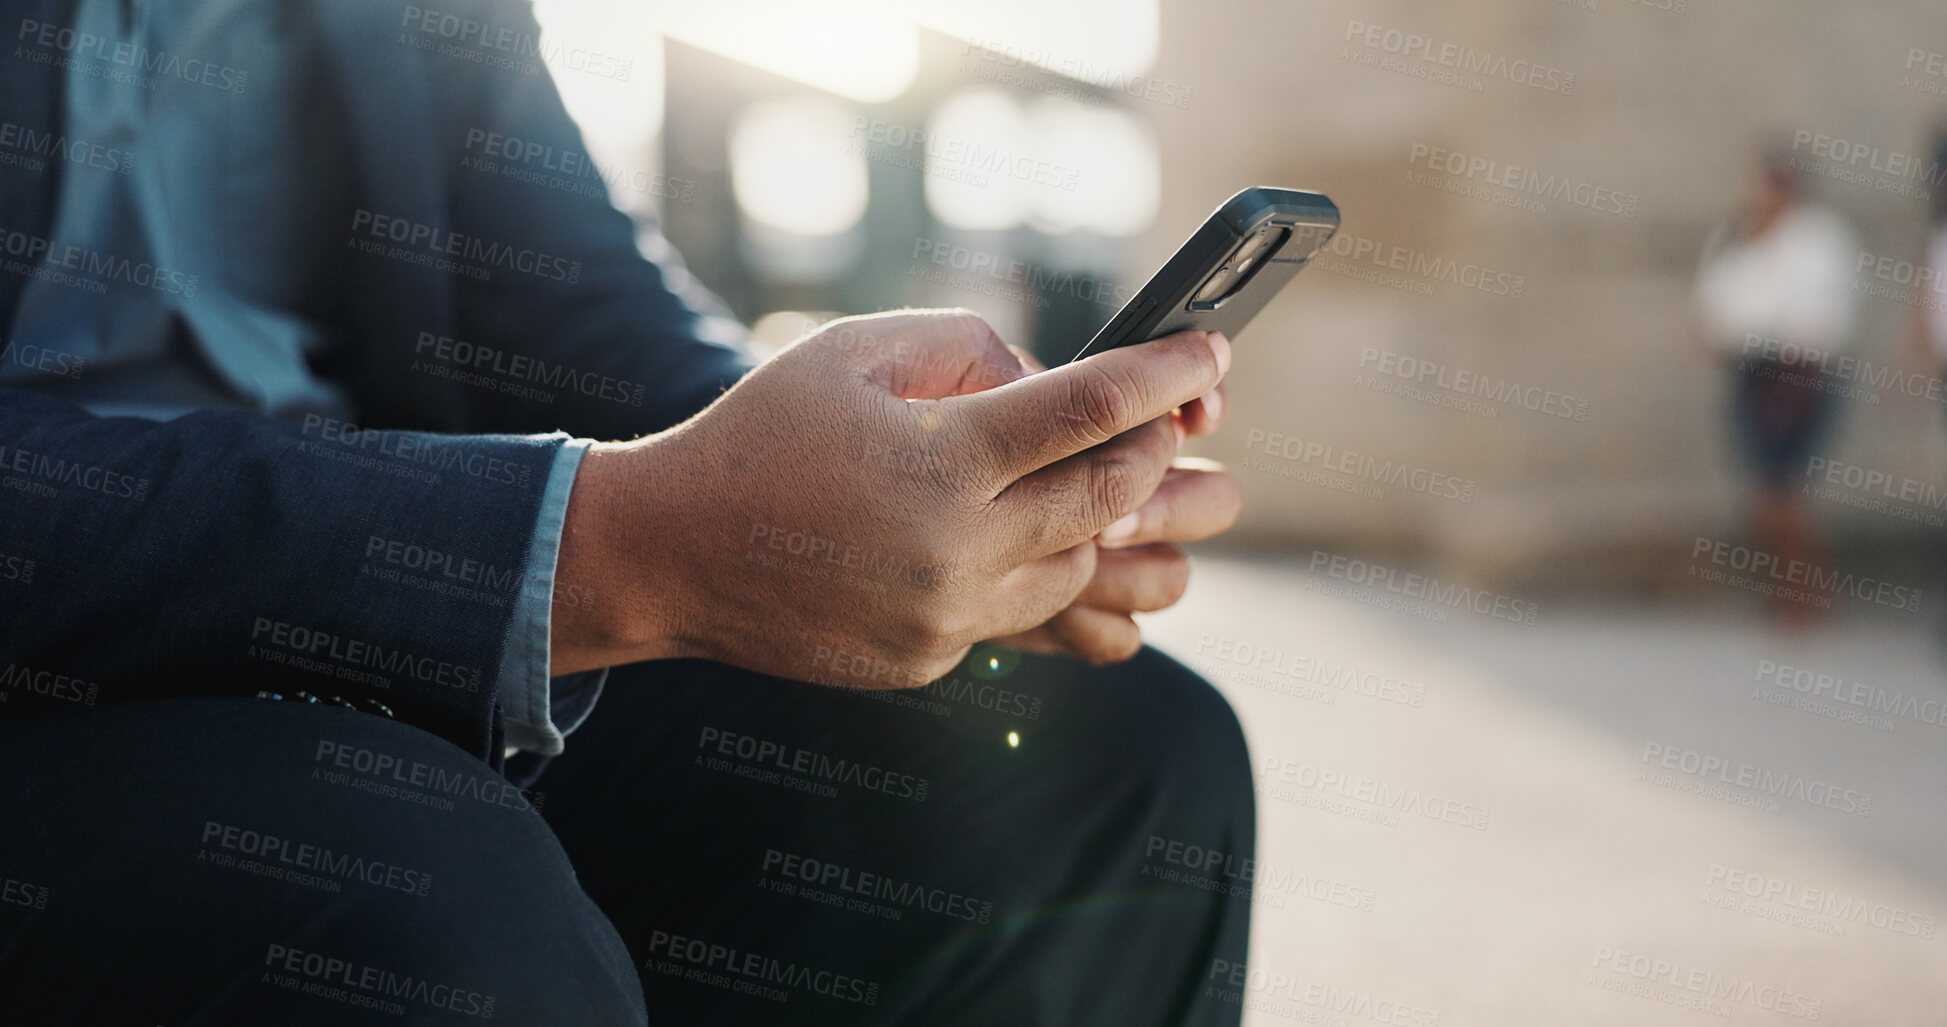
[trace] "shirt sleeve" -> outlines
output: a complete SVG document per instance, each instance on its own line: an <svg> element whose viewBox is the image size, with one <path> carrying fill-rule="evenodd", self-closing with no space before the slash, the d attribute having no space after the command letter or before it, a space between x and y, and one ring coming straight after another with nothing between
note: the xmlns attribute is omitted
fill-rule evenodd
<svg viewBox="0 0 1947 1027"><path fill-rule="evenodd" d="M590 713L606 678L606 669L549 678L551 623L559 548L572 487L581 460L592 440L572 439L564 443L554 459L543 490L533 538L527 554L523 584L509 624L502 667L497 690L505 722L505 740L509 754L520 749L551 757L564 751L565 739Z"/></svg>

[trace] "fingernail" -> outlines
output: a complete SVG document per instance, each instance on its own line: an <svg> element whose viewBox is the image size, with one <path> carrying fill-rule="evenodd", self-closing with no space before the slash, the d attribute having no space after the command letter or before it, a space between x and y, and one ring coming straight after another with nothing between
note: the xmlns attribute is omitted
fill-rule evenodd
<svg viewBox="0 0 1947 1027"><path fill-rule="evenodd" d="M1221 391L1214 389L1203 397L1203 403L1207 420L1214 423L1221 419L1223 412L1224 397Z"/></svg>
<svg viewBox="0 0 1947 1027"><path fill-rule="evenodd" d="M1118 543L1126 540L1134 535L1138 526L1139 519L1137 514L1133 513L1121 518L1104 528L1099 537L1101 542L1110 543Z"/></svg>
<svg viewBox="0 0 1947 1027"><path fill-rule="evenodd" d="M1212 350L1220 370L1220 376L1227 373L1231 363L1231 351L1229 342L1221 332L1210 332L1207 337L1208 343Z"/></svg>

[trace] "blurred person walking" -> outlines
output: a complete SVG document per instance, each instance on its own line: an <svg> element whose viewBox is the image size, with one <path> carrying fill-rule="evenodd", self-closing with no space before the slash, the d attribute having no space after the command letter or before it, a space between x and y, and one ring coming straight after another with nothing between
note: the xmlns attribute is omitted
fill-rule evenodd
<svg viewBox="0 0 1947 1027"><path fill-rule="evenodd" d="M1740 216L1712 232L1701 258L1693 293L1698 335L1706 349L1728 365L1732 378L1731 412L1737 446L1757 476L1757 488L1746 517L1756 543L1785 567L1818 564L1821 550L1797 488L1812 450L1827 436L1832 420L1832 390L1839 384L1828 369L1851 343L1857 316L1850 265L1859 249L1853 229L1841 214L1805 196L1796 158L1787 150L1766 150L1753 169ZM1816 616L1816 603L1774 594L1770 606L1790 627L1803 628Z"/></svg>

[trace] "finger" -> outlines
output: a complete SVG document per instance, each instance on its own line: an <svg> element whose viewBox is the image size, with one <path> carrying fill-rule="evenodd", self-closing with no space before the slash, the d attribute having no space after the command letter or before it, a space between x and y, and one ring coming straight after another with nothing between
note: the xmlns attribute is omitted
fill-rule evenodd
<svg viewBox="0 0 1947 1027"><path fill-rule="evenodd" d="M936 399L970 394L1018 380L1030 371L979 315L963 309L902 311L840 319L818 330L819 346L855 356L868 378L901 399Z"/></svg>
<svg viewBox="0 0 1947 1027"><path fill-rule="evenodd" d="M1020 362L1024 366L1032 373L1036 373L1047 370L1046 366L1029 350L1009 343L1008 347Z"/></svg>
<svg viewBox="0 0 1947 1027"><path fill-rule="evenodd" d="M1177 437L1169 417L1160 417L1084 453L1073 455L1019 479L990 501L989 510L1012 529L1004 554L1008 560L1021 562L1064 549L1091 538L1122 517L1139 509L1165 478L1176 453Z"/></svg>
<svg viewBox="0 0 1947 1027"><path fill-rule="evenodd" d="M1221 424L1226 407L1226 398L1224 394L1224 386L1220 383L1207 394L1181 407L1178 414L1189 437L1200 437L1213 434Z"/></svg>
<svg viewBox="0 0 1947 1027"><path fill-rule="evenodd" d="M1153 493L1132 513L1106 526L1096 541L1105 549L1113 550L1159 542L1190 542L1212 537L1233 527L1241 511L1241 491L1233 474L1219 463L1198 458L1177 458Z"/></svg>
<svg viewBox="0 0 1947 1027"><path fill-rule="evenodd" d="M1098 549L1092 542L1084 541L1067 549L1025 563L1002 576L999 592L999 609L990 628L990 637L999 637L1029 631L1045 623L1059 611L1072 604L1096 575Z"/></svg>
<svg viewBox="0 0 1947 1027"><path fill-rule="evenodd" d="M1075 655L1064 641L1044 624L1026 631L991 640L995 644L1022 651L1033 652L1054 655L1071 656Z"/></svg>
<svg viewBox="0 0 1947 1027"><path fill-rule="evenodd" d="M1046 624L1051 633L1067 645L1071 654L1094 664L1119 662L1135 656L1143 643L1140 628L1129 615L1076 605L1064 609Z"/></svg>
<svg viewBox="0 0 1947 1027"><path fill-rule="evenodd" d="M1076 604L1116 612L1152 612L1172 606L1182 598L1190 578L1189 557L1172 545L1156 544L1133 549L1103 550L1098 553L1095 575L1076 599Z"/></svg>
<svg viewBox="0 0 1947 1027"><path fill-rule="evenodd" d="M998 471L1010 481L1147 423L1212 390L1228 367L1229 345L1218 332L1185 331L1134 346L1116 348L958 400L955 407L964 414L976 443L996 461Z"/></svg>

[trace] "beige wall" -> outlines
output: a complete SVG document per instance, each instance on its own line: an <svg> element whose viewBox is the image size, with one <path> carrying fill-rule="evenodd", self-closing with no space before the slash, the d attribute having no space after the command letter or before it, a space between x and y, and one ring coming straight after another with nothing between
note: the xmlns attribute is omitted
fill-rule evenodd
<svg viewBox="0 0 1947 1027"><path fill-rule="evenodd" d="M1163 51L1155 74L1194 89L1188 109L1148 109L1164 152L1164 210L1144 265L1160 259L1218 201L1242 183L1291 185L1328 192L1343 209L1349 234L1522 276L1520 300L1433 281L1431 297L1310 268L1239 343L1228 426L1203 452L1239 463L1251 429L1290 434L1479 481L1467 504L1388 487L1378 500L1241 468L1249 505L1241 535L1288 549L1296 542L1430 551L1462 568L1506 578L1658 576L1664 556L1699 534L1734 532L1735 478L1722 407L1724 373L1688 348L1685 303L1699 245L1733 206L1751 148L1766 129L1821 132L1903 153L1922 154L1942 100L1903 83L1910 46L1947 49L1916 37L1915 26L1946 25L1937 9L1918 2L1845 5L1692 0L1681 14L1625 0L1594 0L1595 9L1534 0L1471 2L1166 2ZM1588 400L1586 423L1501 405L1492 419L1381 394L1356 384L1361 349L1371 346ZM1550 200L1542 214L1408 182L1414 144L1442 147L1636 196L1633 219ZM1389 55L1344 38L1354 20L1575 73L1568 96L1482 75L1479 92L1356 64L1343 54ZM1878 406L1847 401L1830 454L1947 486L1942 410L1925 401L1887 394ZM1812 177L1816 192L1854 219L1866 249L1911 258L1922 245L1925 203L1890 191ZM1884 299L1863 299L1859 354L1887 361L1905 344L1908 308ZM1903 522L1820 502L1813 509L1849 538L1894 539Z"/></svg>

